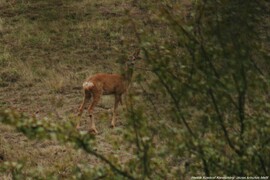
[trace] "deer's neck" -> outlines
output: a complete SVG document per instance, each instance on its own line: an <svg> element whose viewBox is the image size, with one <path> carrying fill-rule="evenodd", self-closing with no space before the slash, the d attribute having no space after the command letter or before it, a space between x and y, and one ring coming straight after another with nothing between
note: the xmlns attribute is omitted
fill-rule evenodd
<svg viewBox="0 0 270 180"><path fill-rule="evenodd" d="M122 75L124 78L128 83L128 85L131 81L133 75L133 71L134 71L133 67L127 67L126 65L125 70Z"/></svg>

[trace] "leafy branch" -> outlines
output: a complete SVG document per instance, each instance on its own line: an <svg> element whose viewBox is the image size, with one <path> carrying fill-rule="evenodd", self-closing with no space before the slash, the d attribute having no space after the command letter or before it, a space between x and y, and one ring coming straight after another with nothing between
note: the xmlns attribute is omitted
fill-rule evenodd
<svg viewBox="0 0 270 180"><path fill-rule="evenodd" d="M16 127L16 129L24 134L29 138L43 139L47 139L56 140L62 143L68 143L72 144L76 148L82 149L86 152L98 158L108 165L114 172L123 176L129 179L136 179L127 172L121 169L116 165L114 164L108 159L103 155L99 153L92 147L92 143L96 137L88 133L78 132L74 127L73 123L66 123L58 124L54 123L44 120L40 120L34 117L29 117L23 114L14 111L8 110L0 110L0 122L6 124Z"/></svg>

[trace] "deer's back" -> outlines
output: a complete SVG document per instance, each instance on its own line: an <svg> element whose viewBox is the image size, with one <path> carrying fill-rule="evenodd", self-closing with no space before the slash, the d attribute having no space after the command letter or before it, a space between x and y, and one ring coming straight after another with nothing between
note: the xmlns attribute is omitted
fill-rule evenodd
<svg viewBox="0 0 270 180"><path fill-rule="evenodd" d="M115 94L123 94L126 90L128 83L124 78L122 75L116 74L107 74L103 73L101 74L97 74L93 76L92 76L86 81L88 82L92 82L94 85L93 90L98 90L96 91L102 90L102 91L104 95Z"/></svg>

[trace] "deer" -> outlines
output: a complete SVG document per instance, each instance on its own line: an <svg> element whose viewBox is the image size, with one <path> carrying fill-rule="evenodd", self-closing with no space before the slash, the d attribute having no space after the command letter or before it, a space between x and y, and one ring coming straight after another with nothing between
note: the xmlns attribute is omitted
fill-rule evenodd
<svg viewBox="0 0 270 180"><path fill-rule="evenodd" d="M130 58L126 60L124 72L120 74L98 73L89 77L83 82L83 86L84 96L83 101L79 108L78 113L79 119L77 124L76 129L80 129L80 122L81 116L85 108L85 106L90 100L92 97L92 100L88 108L89 118L90 116L90 121L89 132L94 134L98 134L95 124L93 111L96 106L100 100L102 95L114 95L114 101L113 112L111 122L111 127L114 128L116 123L116 111L120 102L122 106L122 96L127 90L130 84L133 74L135 61L140 58L139 57L140 50L139 49L134 52Z"/></svg>

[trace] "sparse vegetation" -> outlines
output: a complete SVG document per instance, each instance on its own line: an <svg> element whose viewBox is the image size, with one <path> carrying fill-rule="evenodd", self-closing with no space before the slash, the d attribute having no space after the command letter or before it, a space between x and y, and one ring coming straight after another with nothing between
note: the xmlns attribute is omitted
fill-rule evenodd
<svg viewBox="0 0 270 180"><path fill-rule="evenodd" d="M232 1L164 1L156 2L149 0L145 1L101 0L56 1L48 0L0 1L0 179L189 179L193 176L267 176L269 171L270 134L269 113L269 67L269 15L270 4L265 0L259 2L238 0ZM87 114L82 116L82 131L76 131L77 111L82 100L83 93L81 86L86 77L99 72L118 73L125 59L139 46L143 60L136 64L135 76L124 100L125 104L119 112L119 121L114 129L109 129L110 111L114 101L114 97L103 97L96 110L96 125L101 133L95 136L87 133L89 120Z"/></svg>

